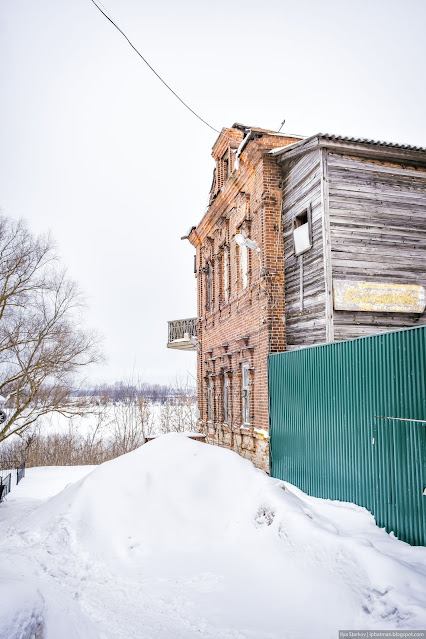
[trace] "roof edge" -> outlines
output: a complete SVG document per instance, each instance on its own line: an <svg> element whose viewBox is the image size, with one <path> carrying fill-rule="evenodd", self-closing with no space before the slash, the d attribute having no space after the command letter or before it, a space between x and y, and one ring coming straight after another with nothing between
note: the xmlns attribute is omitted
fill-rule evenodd
<svg viewBox="0 0 426 639"><path fill-rule="evenodd" d="M426 154L426 148L403 144L382 141L378 141L365 138L359 138L323 133L317 133L293 144L270 151L269 153L282 161L298 156L300 154L305 153L317 147L321 147L328 146L337 149L349 148L360 151L370 149L370 154L376 152L382 154L396 155L417 154Z"/></svg>

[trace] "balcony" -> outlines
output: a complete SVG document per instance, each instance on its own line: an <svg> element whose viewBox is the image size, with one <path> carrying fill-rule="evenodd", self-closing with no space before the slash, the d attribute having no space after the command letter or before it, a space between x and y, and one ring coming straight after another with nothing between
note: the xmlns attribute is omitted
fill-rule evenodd
<svg viewBox="0 0 426 639"><path fill-rule="evenodd" d="M168 322L168 339L167 348L190 351L197 351L196 327L197 318L190 318L171 321Z"/></svg>

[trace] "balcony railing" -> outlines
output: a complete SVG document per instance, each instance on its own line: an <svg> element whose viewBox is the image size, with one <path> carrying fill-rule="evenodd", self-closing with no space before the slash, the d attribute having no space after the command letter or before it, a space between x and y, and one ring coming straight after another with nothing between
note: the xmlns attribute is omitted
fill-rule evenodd
<svg viewBox="0 0 426 639"><path fill-rule="evenodd" d="M197 318L190 318L171 321L168 322L168 340L167 347L182 350L197 350L196 333L196 326Z"/></svg>

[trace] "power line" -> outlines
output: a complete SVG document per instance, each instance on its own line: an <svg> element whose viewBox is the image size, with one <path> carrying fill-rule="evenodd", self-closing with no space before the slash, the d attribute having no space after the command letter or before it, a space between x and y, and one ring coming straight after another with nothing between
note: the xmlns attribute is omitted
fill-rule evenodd
<svg viewBox="0 0 426 639"><path fill-rule="evenodd" d="M217 133L221 132L206 121L191 108L163 79L149 63L145 58L133 44L124 32L120 28L102 9L94 0L90 0L100 12L119 32L126 40L132 48L149 68L156 76L177 99L194 115L202 122L211 129Z"/></svg>

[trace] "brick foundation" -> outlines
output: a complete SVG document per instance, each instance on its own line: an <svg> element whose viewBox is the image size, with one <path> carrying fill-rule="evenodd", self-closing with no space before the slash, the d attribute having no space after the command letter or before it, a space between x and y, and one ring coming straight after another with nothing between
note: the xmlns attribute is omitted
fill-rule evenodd
<svg viewBox="0 0 426 639"><path fill-rule="evenodd" d="M232 432L222 425L218 425L208 429L207 436L207 443L219 446L233 450L245 458L249 460L257 467L269 474L269 438L267 433L262 434L242 429L238 429ZM203 423L200 427L204 427Z"/></svg>

